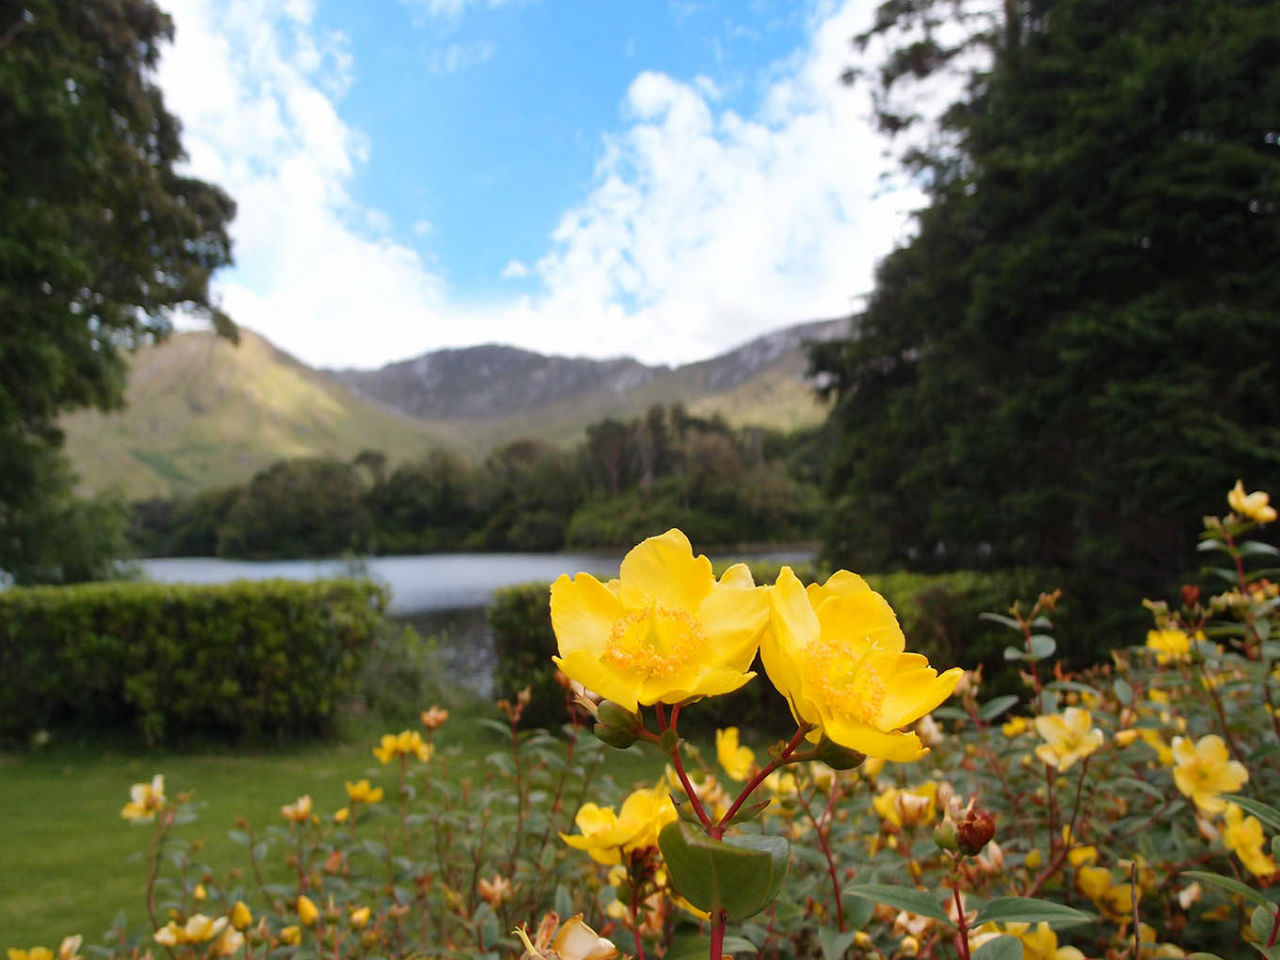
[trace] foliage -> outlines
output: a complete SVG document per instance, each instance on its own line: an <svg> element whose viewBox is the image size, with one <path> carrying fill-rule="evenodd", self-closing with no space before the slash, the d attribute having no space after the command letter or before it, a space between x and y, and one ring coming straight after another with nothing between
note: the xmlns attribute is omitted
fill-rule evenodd
<svg viewBox="0 0 1280 960"><path fill-rule="evenodd" d="M1279 402L1280 325L1276 314L1280 149L1268 120L1280 107L1280 81L1272 68L1280 51L1280 3L1201 0L1172 9L1163 2L1108 3L1103 0L1017 0L995 8L993 22L972 3L926 2L882 4L877 33L896 43L881 79L888 88L941 66L973 64L965 96L945 114L935 138L908 156L909 170L929 191L914 239L885 260L854 339L815 350L815 367L831 378L838 432L825 548L831 560L866 568L1038 565L1155 590L1179 573L1180 546L1237 472L1263 485L1280 482L1280 434L1270 412ZM957 9L970 19L938 26Z"/></svg>
<svg viewBox="0 0 1280 960"><path fill-rule="evenodd" d="M256 475L234 502L219 529L218 555L254 558L324 556L366 549L371 526L363 503L363 488L353 465L325 458L283 461Z"/></svg>
<svg viewBox="0 0 1280 960"><path fill-rule="evenodd" d="M521 690L527 689L529 699L524 715L528 723L554 729L565 719L565 690L556 680L557 672L551 660L557 649L549 613L549 585L540 583L530 583L497 590L485 614L493 634L496 660L494 672L494 688L500 696L513 700Z"/></svg>
<svg viewBox="0 0 1280 960"><path fill-rule="evenodd" d="M178 308L211 315L219 329L234 337L234 326L209 302L209 273L231 260L227 226L235 206L218 188L174 172L184 159L178 122L166 111L152 76L162 43L172 36L171 20L148 0L93 0L72 4L38 0L0 5L0 140L7 144L0 163L0 317L0 477L0 568L45 570L47 547L28 532L40 522L66 523L67 531L53 535L74 542L76 555L112 544L111 524L102 533L76 537L75 531L102 509L70 506L70 482L47 484L62 440L56 423L59 412L85 406L112 408L121 402L125 371L124 352L170 331L169 315ZM53 572L64 579L71 564ZM87 567L102 566L96 555Z"/></svg>
<svg viewBox="0 0 1280 960"><path fill-rule="evenodd" d="M812 540L821 511L817 483L821 455L814 435L787 436L751 428L733 430L720 420L691 417L679 407L656 407L629 423L607 419L589 428L587 440L573 452L526 439L498 448L479 466L439 447L417 459L390 467L381 453L366 449L351 462L305 458L277 462L244 486L206 491L192 498L136 502L129 535L136 550L145 556L305 557L361 550L385 554L463 550L551 551L565 547L612 547L679 525L704 542L724 545Z"/></svg>
<svg viewBox="0 0 1280 960"><path fill-rule="evenodd" d="M11 738L59 727L95 728L136 725L149 741L196 732L231 738L322 732L330 725L374 639L386 600L383 590L368 581L260 582L207 587L127 583L88 584L69 587L16 588L0 593L0 735Z"/></svg>
<svg viewBox="0 0 1280 960"><path fill-rule="evenodd" d="M615 704L578 700L563 739L521 731L524 698L500 703L508 747L490 754L487 780L454 779L448 754L432 749L444 712L424 712L425 737L414 730L385 735L376 752L386 765L347 785L347 801L284 797L282 826L239 824L229 837L245 851L245 869L217 873L174 827L194 815L189 793L168 794L163 777L135 785L123 814L150 827L143 897L151 923L140 930L118 920L105 955L123 959L168 942L179 960L214 954L388 956L589 958L611 955L591 929L552 937L558 921L577 913L625 951L676 958L748 954L804 960L854 958L1179 957L1198 947L1222 956L1275 956L1280 914L1275 895L1280 812L1271 802L1280 784L1274 758L1280 734L1275 698L1280 591L1269 579L1280 552L1247 536L1259 522L1270 522L1265 499L1246 502L1258 522L1243 513L1208 519L1201 546L1225 592L1187 585L1175 603L1149 602L1154 627L1143 642L1082 673L1055 663L1054 594L989 619L1008 629L1009 653L1026 672L1025 696L986 697L972 672L957 687L958 700L911 725L932 753L908 766L805 742L806 725L766 752L742 746L735 729L717 737L714 763L676 731L688 702L629 713ZM600 738L643 740L671 762L657 782L624 792L595 776L601 748L580 738L586 707L595 712ZM850 613L821 606L833 596L870 597L838 574L817 611L830 622ZM641 563L622 582L657 587L659 567ZM717 602L702 614L730 629L741 613ZM794 673L799 700L837 695ZM668 556L672 589L686 589L696 577ZM523 923L547 913L536 932ZM614 658L618 670L640 661Z"/></svg>

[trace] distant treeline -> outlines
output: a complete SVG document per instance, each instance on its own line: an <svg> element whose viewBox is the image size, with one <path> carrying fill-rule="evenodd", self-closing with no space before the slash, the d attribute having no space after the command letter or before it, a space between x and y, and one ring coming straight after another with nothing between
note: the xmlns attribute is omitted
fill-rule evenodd
<svg viewBox="0 0 1280 960"><path fill-rule="evenodd" d="M695 418L679 406L656 406L632 421L605 419L588 428L585 440L571 450L532 440L518 440L498 449L479 465L445 449L432 449L419 459L393 465L383 452L364 451L351 462L312 458L279 461L240 486L206 491L189 498L155 499L134 503L130 539L143 556L214 556L257 559L324 556L351 552L389 554L461 550L537 551L625 545L677 525L699 545L791 541L817 538L823 445L819 431L785 434L760 428L732 428L720 418Z"/></svg>

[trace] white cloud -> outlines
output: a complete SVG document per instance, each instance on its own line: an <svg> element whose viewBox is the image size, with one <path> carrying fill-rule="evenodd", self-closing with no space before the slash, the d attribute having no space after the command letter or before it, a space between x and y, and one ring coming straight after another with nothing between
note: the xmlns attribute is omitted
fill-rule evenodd
<svg viewBox="0 0 1280 960"><path fill-rule="evenodd" d="M521 279L530 276L532 272L530 268L522 261L518 259L510 259L501 272L501 279Z"/></svg>
<svg viewBox="0 0 1280 960"><path fill-rule="evenodd" d="M720 106L714 86L650 71L637 75L625 95L623 128L603 138L593 183L583 200L562 214L544 255L533 264L512 258L501 273L505 280L527 276L531 292L515 299L497 280L489 303L459 303L421 254L392 237L386 216L352 201L347 185L374 146L346 123L336 109L354 68L343 40L316 27L311 0L288 0L287 9L269 0L169 0L177 28L177 46L162 61L160 77L170 107L182 118L193 172L223 185L240 203L233 229L238 267L214 283L230 315L311 364L369 366L444 346L504 342L551 352L678 362L704 357L791 322L846 314L871 284L873 264L906 232L905 212L921 202L916 192L877 195L884 143L871 129L866 94L838 83L850 59L849 40L870 18L873 0L852 0L813 19L807 46L772 68L759 108L746 116ZM463 0L429 0L443 7Z"/></svg>
<svg viewBox="0 0 1280 960"><path fill-rule="evenodd" d="M432 73L443 74L451 73L487 62L492 58L497 49L492 43L485 41L479 41L469 44L452 44L447 47L431 51L427 58L427 67Z"/></svg>
<svg viewBox="0 0 1280 960"><path fill-rule="evenodd" d="M433 226L431 222L425 219L420 219L413 222L411 229L414 235L419 238L427 236L431 234L433 230Z"/></svg>
<svg viewBox="0 0 1280 960"><path fill-rule="evenodd" d="M181 117L193 173L222 185L239 203L232 229L237 268L215 279L215 288L230 316L309 362L323 364L376 364L393 355L414 353L429 343L433 316L443 302L443 285L414 251L389 237L390 223L384 212L360 206L348 194L346 185L371 148L363 136L343 122L335 104L350 82L351 61L341 36L324 34L312 23L312 3L292 0L283 8L266 0L168 0L176 28L175 47L164 55L158 74L170 109Z"/></svg>

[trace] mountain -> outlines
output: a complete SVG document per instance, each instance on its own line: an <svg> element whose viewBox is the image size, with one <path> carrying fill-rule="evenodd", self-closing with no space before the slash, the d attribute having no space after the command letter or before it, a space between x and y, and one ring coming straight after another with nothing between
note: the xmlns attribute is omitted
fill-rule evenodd
<svg viewBox="0 0 1280 960"><path fill-rule="evenodd" d="M760 337L713 359L677 367L648 366L632 359L596 360L550 356L498 345L436 351L374 370L315 371L244 328L238 347L207 332L180 333L133 356L123 412L81 411L63 418L69 453L86 493L115 488L131 498L175 495L243 481L280 458L331 455L349 460L365 448L383 451L393 462L413 457L433 445L447 445L478 458L509 440L528 437L566 444L578 441L587 425L607 417L636 417L653 405L681 403L698 416L720 415L735 426L754 424L789 429L818 423L826 413L805 377L804 343L844 335L847 320L801 324Z"/></svg>
<svg viewBox="0 0 1280 960"><path fill-rule="evenodd" d="M353 457L363 449L394 451L402 458L454 439L440 429L372 405L336 381L308 367L243 327L238 347L206 331L178 333L161 344L144 347L132 359L123 412L80 411L62 418L67 450L87 492L116 488L131 498L174 495L241 482L280 458L311 456Z"/></svg>
<svg viewBox="0 0 1280 960"><path fill-rule="evenodd" d="M609 416L623 418L637 416L654 404L684 403L695 415L719 414L734 425L753 424L788 429L819 423L825 412L805 378L807 366L804 345L809 341L833 339L846 333L848 320L830 320L800 324L767 334L709 360L677 367L644 365L632 359L597 360L548 356L498 344L436 351L374 370L334 370L326 372L372 402L410 416L426 419L452 434L466 436L474 449L486 450L515 438L530 436L558 442L573 442L587 425Z"/></svg>

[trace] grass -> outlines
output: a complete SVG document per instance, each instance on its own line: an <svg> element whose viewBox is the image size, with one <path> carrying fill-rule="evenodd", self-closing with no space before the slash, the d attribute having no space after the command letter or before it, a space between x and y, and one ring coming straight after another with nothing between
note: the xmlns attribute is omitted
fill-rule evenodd
<svg viewBox="0 0 1280 960"><path fill-rule="evenodd" d="M218 873L244 864L244 851L226 837L238 817L247 817L256 829L280 821L279 807L309 792L317 813L326 814L345 804L344 781L366 776L389 787L395 775L378 764L369 751L381 730L366 727L350 730L336 742L295 744L259 749L211 748L180 752L152 751L94 743L55 743L39 752L0 754L0 821L6 825L0 881L0 948L44 945L55 949L62 935L83 933L86 944L99 942L119 911L126 912L132 929L146 922L143 898L144 854L151 829L132 826L118 816L131 784L163 772L168 795L194 788L200 807L197 821L177 828L180 836L207 841L201 857ZM504 745L498 736L471 721L457 714L437 734L439 749L458 755L454 763L482 765L486 754ZM636 750L611 753L608 771L622 783L656 775L662 761Z"/></svg>

